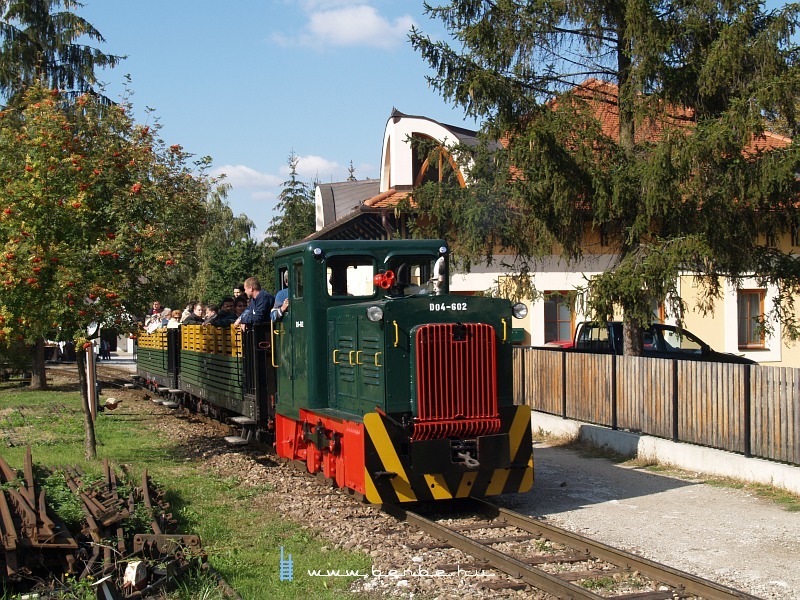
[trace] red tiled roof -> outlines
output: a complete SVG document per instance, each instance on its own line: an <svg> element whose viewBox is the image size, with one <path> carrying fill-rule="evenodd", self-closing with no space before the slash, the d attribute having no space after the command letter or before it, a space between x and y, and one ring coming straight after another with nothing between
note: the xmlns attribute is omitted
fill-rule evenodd
<svg viewBox="0 0 800 600"><path fill-rule="evenodd" d="M601 125L603 133L612 139L619 140L619 126L618 85L593 78L587 80L575 88L572 93L576 95L593 101L595 115ZM688 128L694 125L694 111L685 107L670 107L660 119L650 118L636 128L636 142L648 140L655 141L667 130L677 128ZM361 208L394 208L407 199L411 208L417 207L410 190L399 192L392 188L364 201ZM765 130L762 135L755 138L750 146L745 150L745 154L752 155L785 147L791 144L791 139ZM513 177L520 177L518 169L511 167ZM509 137L503 136L500 143L507 145ZM560 100L556 100L551 104L555 105Z"/></svg>
<svg viewBox="0 0 800 600"><path fill-rule="evenodd" d="M363 207L374 208L391 208L395 207L403 200L408 199L410 207L415 208L417 206L413 199L410 192L398 192L394 189L390 189L369 199L363 203Z"/></svg>
<svg viewBox="0 0 800 600"><path fill-rule="evenodd" d="M575 88L572 93L577 96L593 101L595 115L605 135L615 140L619 140L619 111L618 98L619 90L616 84L593 78L587 80ZM677 127L685 127L694 120L694 112L690 109L683 107L669 107L661 118L648 118L635 129L636 142L655 141L662 135L665 130Z"/></svg>
<svg viewBox="0 0 800 600"><path fill-rule="evenodd" d="M791 138L786 137L773 132L766 131L760 136L754 137L750 146L745 150L750 154L756 154L786 147L790 145L792 141Z"/></svg>
<svg viewBox="0 0 800 600"><path fill-rule="evenodd" d="M572 91L574 95L594 101L595 116L600 123L604 134L615 140L619 140L619 106L617 101L619 90L616 84L593 78L585 81ZM668 106L660 118L649 118L637 126L635 134L636 142L655 141L668 129L693 127L695 120L694 110L686 107ZM791 144L791 139L766 130L761 136L755 137L751 143L745 150L745 154L752 155L785 147Z"/></svg>

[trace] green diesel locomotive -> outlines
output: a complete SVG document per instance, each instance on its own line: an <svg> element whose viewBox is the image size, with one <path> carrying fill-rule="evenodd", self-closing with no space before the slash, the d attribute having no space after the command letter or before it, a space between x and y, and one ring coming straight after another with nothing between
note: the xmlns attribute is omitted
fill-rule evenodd
<svg viewBox="0 0 800 600"><path fill-rule="evenodd" d="M305 463L309 472L318 473L374 503L413 502L527 491L534 481L529 407L512 404L512 316L522 316L526 308L503 299L449 294L446 244L440 240L356 241L315 241L294 245L276 253L276 282L288 282L290 304L281 321L261 325L244 332L196 326L182 326L179 357L169 362L169 340L160 351L153 340L144 339L140 345L140 374L149 381L168 380L184 392L184 401L223 415L237 415L251 421L256 435L273 443L278 456ZM154 353L164 352L162 362L178 372L154 373Z"/></svg>

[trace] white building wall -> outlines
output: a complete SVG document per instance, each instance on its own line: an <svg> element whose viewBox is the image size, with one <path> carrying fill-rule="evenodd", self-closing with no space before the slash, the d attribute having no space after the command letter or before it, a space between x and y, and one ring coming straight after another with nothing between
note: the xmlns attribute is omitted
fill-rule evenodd
<svg viewBox="0 0 800 600"><path fill-rule="evenodd" d="M772 322L772 331L765 335L765 349L746 351L738 349L738 289L726 281L724 288L723 310L724 314L724 351L741 355L761 363L766 362L778 362L782 360L781 326L779 322ZM755 279L750 278L742 280L741 289L765 289L764 306L765 312L768 314L777 296L777 290L773 285L765 288L757 283Z"/></svg>
<svg viewBox="0 0 800 600"><path fill-rule="evenodd" d="M382 148L380 193L392 189L409 189L414 184L413 157L409 140L413 134L420 134L428 136L447 146L451 145L457 141L449 130L441 124L423 118L404 117L400 118L391 118L387 121Z"/></svg>
<svg viewBox="0 0 800 600"><path fill-rule="evenodd" d="M613 257L609 255L591 257L569 267L555 255L537 262L534 278L534 285L538 291L573 291L585 287L590 278L606 269ZM473 266L471 273L455 273L451 275L450 290L455 293L485 291L495 287L499 278L508 275L508 271L499 266L506 257L495 255L492 266ZM514 320L513 327L524 327L531 337L530 343L535 346L544 344L544 300L540 298L532 302L528 299L529 315L523 320ZM575 314L575 323L586 320L586 315L579 308Z"/></svg>
<svg viewBox="0 0 800 600"><path fill-rule="evenodd" d="M315 190L315 221L316 231L318 231L324 227L325 225L323 206L321 191L318 185Z"/></svg>
<svg viewBox="0 0 800 600"><path fill-rule="evenodd" d="M771 332L766 335L764 350L741 351L738 346L738 312L737 289L726 281L722 306L724 330L704 340L717 350L744 356L760 363L781 362L783 349L780 323L773 323ZM569 268L555 256L537 263L534 281L537 291L572 291L584 288L591 277L602 273L610 264L614 257L608 255L587 259ZM508 275L508 271L499 266L505 257L496 255L492 266L474 266L469 274L456 272L451 275L450 291L455 293L464 292L483 292L496 287L498 279ZM544 300L540 298L534 301L526 300L529 308L528 316L522 320L514 320L513 327L523 327L530 335L530 345L537 346L544 345ZM767 286L764 300L765 310L769 311L777 295L776 289L772 286ZM742 289L757 289L761 288L754 279L745 279L742 283ZM574 314L575 324L589 318L579 305ZM675 324L675 316L667 315L666 320L667 324ZM679 294L681 283L679 279Z"/></svg>

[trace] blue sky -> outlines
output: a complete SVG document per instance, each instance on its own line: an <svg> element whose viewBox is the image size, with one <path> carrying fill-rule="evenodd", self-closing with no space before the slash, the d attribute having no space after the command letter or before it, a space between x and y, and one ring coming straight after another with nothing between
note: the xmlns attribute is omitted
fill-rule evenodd
<svg viewBox="0 0 800 600"><path fill-rule="evenodd" d="M422 0L200 0L137 0L131 3L112 0L85 0L78 13L94 25L106 39L101 50L128 57L119 67L99 73L112 99L121 95L125 76L130 75L138 121L156 116L163 126L162 137L167 145L178 144L198 156L212 156L214 173L225 173L232 189L227 200L236 214L246 213L256 224L255 236L261 238L271 218L282 183L288 178L287 158L292 150L300 157L298 170L303 180L343 181L351 160L357 179L378 178L383 130L393 107L405 113L426 116L445 123L472 128L479 127L427 86L428 65L411 48L406 37L412 24L435 37L444 35L441 25L423 14ZM767 0L767 8L782 6L781 0ZM149 117L144 107L155 109Z"/></svg>
<svg viewBox="0 0 800 600"><path fill-rule="evenodd" d="M423 14L422 0L240 0L222 3L217 0L138 0L134 2L86 0L78 12L98 29L107 42L99 46L104 52L128 56L117 68L99 73L110 97L119 98L125 76L130 75L137 121L158 118L162 125L162 137L167 144L181 144L188 152L213 158L214 173L225 173L233 188L227 200L236 214L244 213L256 223L256 236L260 238L272 217L277 195L288 176L287 158L292 150L301 158L298 169L302 180L343 181L352 160L357 179L378 178L383 130L393 107L407 114L423 115L455 126L478 127L426 85L427 66L406 40L412 24L432 35L443 35L441 26ZM148 116L145 107L153 108L153 116Z"/></svg>

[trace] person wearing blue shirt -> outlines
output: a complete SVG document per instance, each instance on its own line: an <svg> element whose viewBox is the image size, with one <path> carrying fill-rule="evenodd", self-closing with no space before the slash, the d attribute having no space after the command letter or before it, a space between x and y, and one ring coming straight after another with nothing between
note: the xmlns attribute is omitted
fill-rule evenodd
<svg viewBox="0 0 800 600"><path fill-rule="evenodd" d="M283 288L279 291L277 293L275 297L274 306L269 314L272 321L281 321L289 308L288 271L283 271Z"/></svg>
<svg viewBox="0 0 800 600"><path fill-rule="evenodd" d="M250 300L250 302L247 308L233 324L239 325L244 331L248 325L264 322L269 319L269 313L274 304L274 297L268 292L261 289L261 285L258 279L254 277L250 277L244 283L245 293Z"/></svg>

